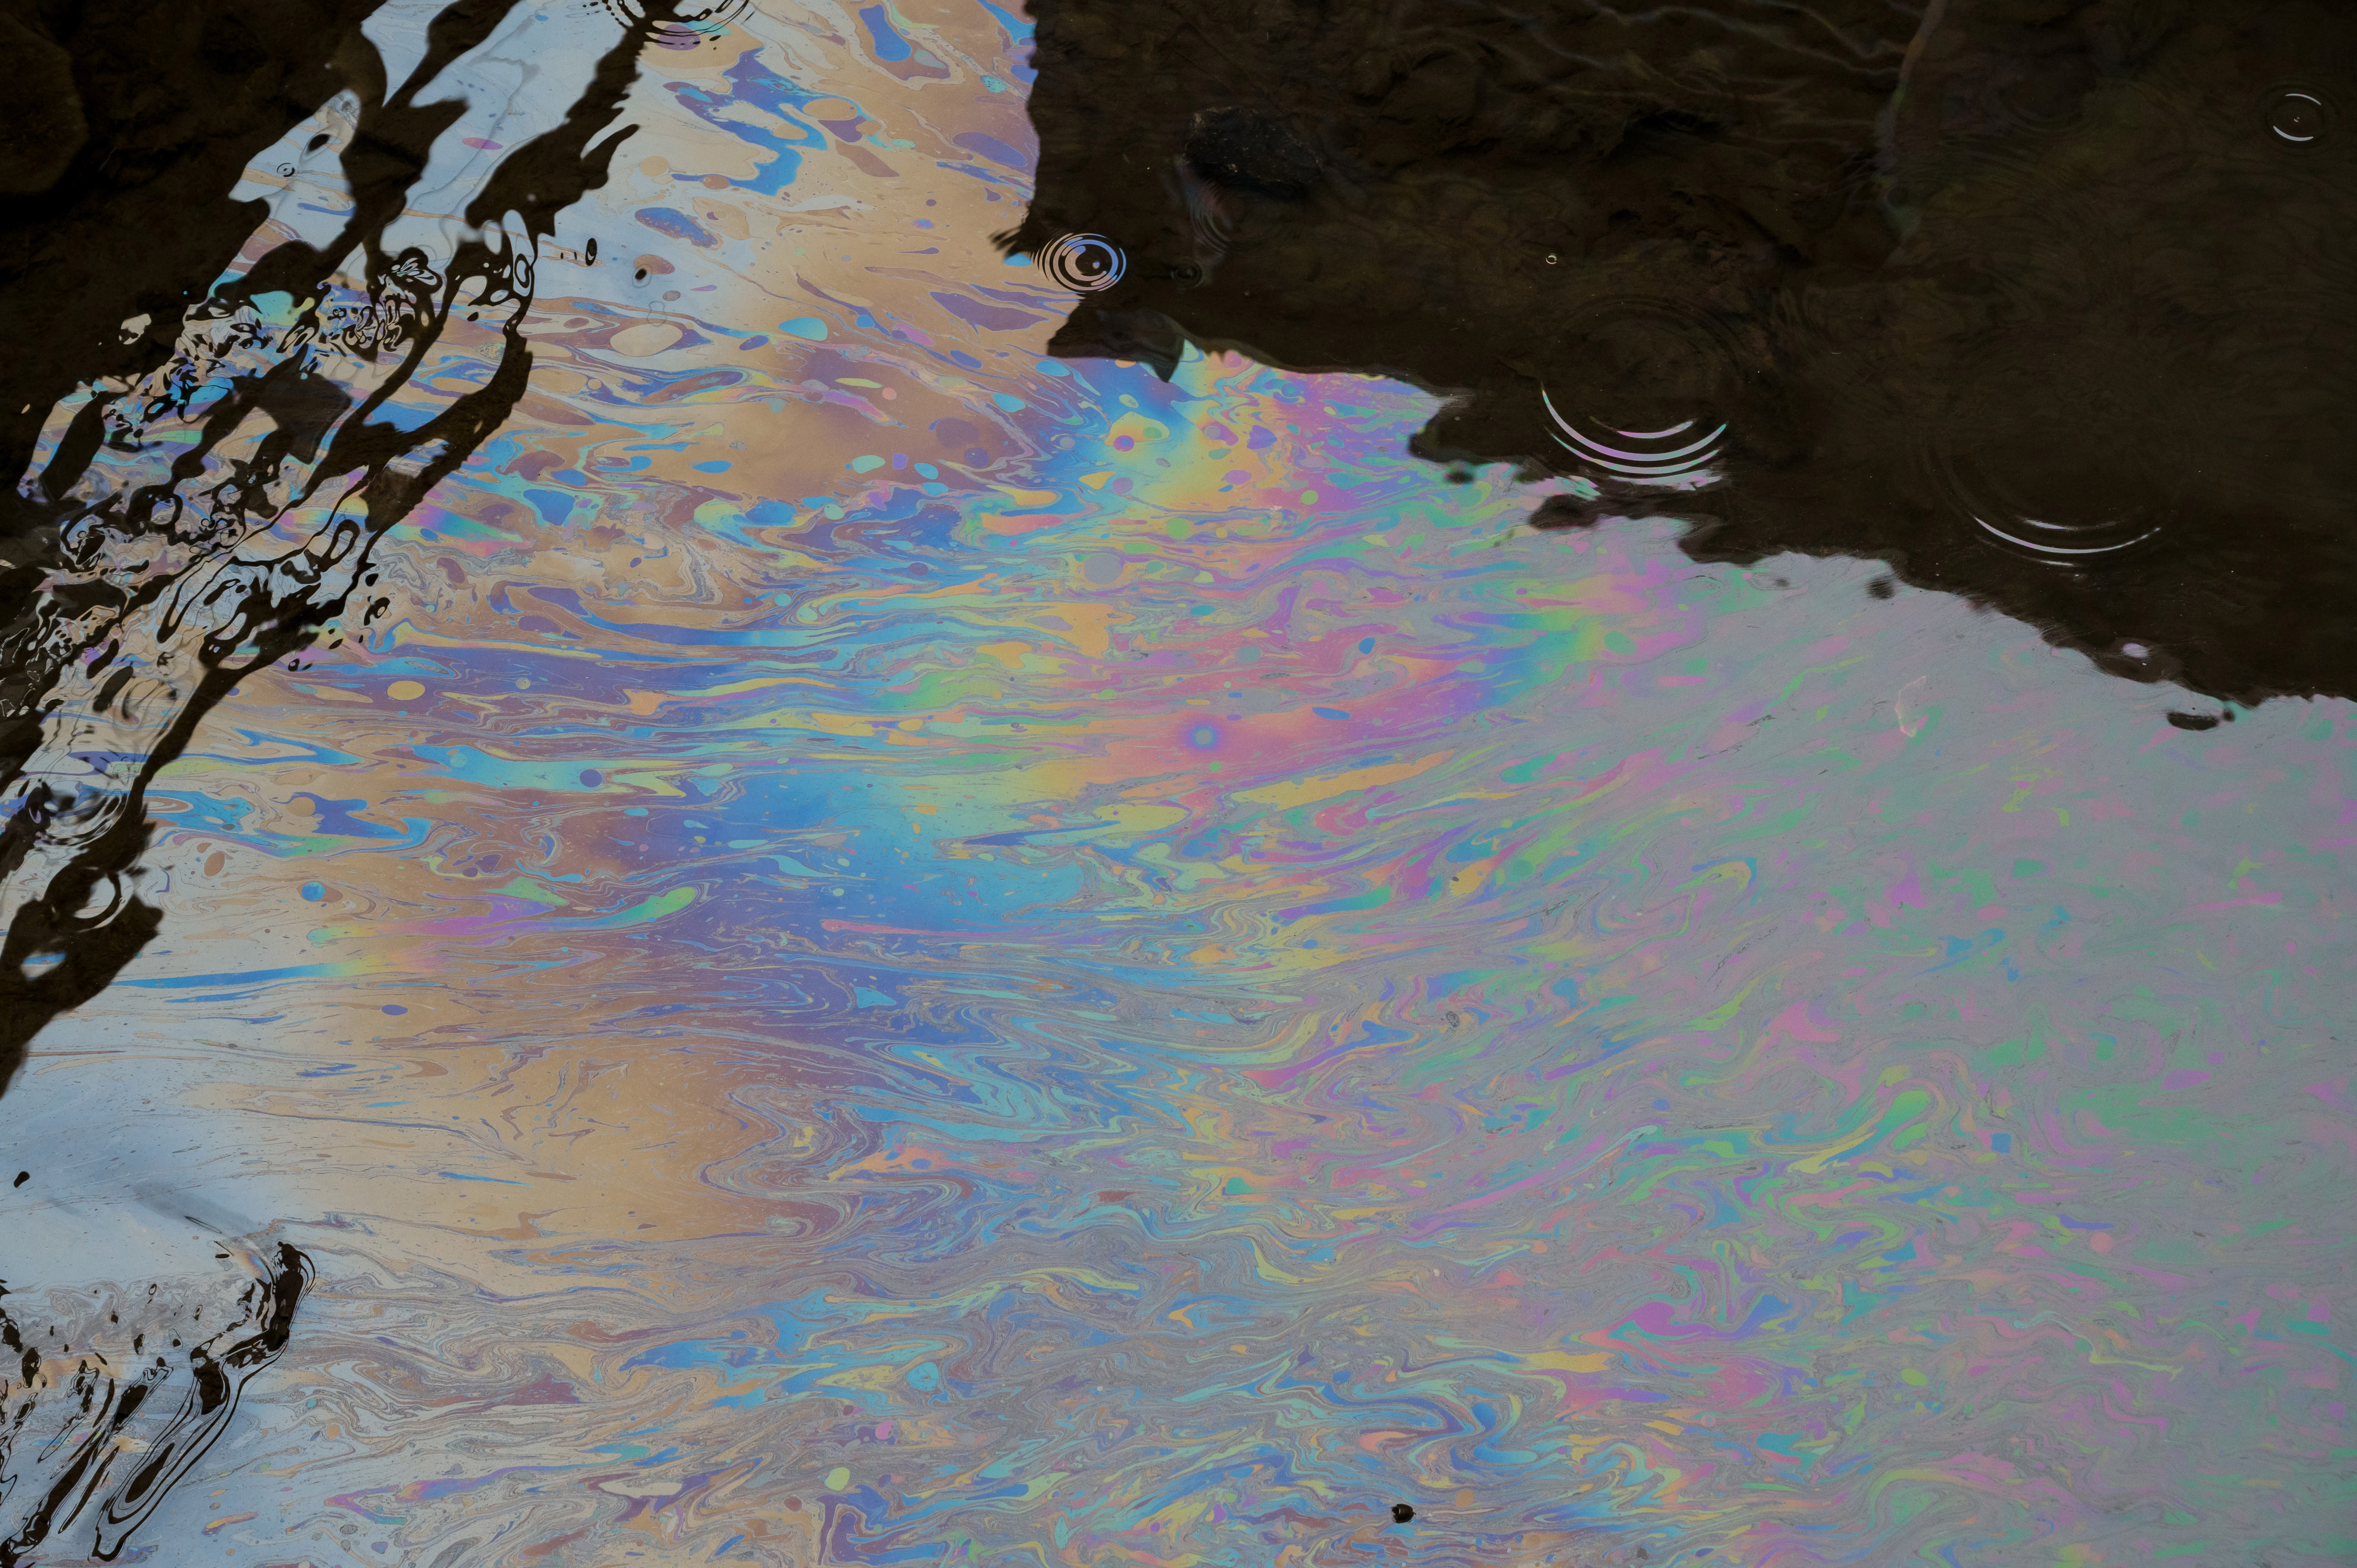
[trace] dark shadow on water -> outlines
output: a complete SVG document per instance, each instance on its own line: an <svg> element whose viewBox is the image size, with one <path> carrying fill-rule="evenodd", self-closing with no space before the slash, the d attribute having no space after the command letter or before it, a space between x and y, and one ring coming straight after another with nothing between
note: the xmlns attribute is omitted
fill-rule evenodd
<svg viewBox="0 0 2357 1568"><path fill-rule="evenodd" d="M1071 231L1103 234L1126 253L1120 283L1080 298L1053 350L1173 364L1188 341L1294 369L1383 372L1455 396L1413 444L1432 460L1503 460L1588 481L1538 521L1560 527L1641 510L1690 516L1689 553L1742 563L1783 551L1881 558L1901 578L2020 617L2125 677L2169 680L2245 704L2280 694L2357 694L2357 7L2287 0L1941 0L1925 7L1843 0L1807 6L1723 0L1659 9L1292 0L1040 0L1033 118L1042 143L1037 198L1010 248L1034 252Z"/></svg>

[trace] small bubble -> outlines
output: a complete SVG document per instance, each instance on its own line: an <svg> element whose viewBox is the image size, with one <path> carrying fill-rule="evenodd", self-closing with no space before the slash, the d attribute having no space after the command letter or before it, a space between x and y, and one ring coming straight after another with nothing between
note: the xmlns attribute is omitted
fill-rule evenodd
<svg viewBox="0 0 2357 1568"><path fill-rule="evenodd" d="M1546 263L1551 265L1557 264L1558 258L1556 254L1553 253L1548 253L1545 257Z"/></svg>

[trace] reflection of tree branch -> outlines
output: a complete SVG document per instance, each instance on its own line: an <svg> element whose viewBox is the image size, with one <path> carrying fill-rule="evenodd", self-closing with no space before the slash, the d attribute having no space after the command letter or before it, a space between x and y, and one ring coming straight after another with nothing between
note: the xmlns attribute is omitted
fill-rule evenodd
<svg viewBox="0 0 2357 1568"><path fill-rule="evenodd" d="M43 1346L39 1330L0 1309L0 1337L15 1364L0 1366L0 1469L14 1485L37 1484L40 1489L0 1545L0 1568L13 1568L48 1541L87 1527L92 1556L111 1560L227 1429L246 1381L284 1351L296 1310L312 1273L310 1261L294 1246L282 1244L239 1295L227 1326L196 1340L210 1299L194 1304L155 1293L129 1325L112 1323L76 1351ZM189 1313L188 1346L173 1334L183 1306Z"/></svg>
<svg viewBox="0 0 2357 1568"><path fill-rule="evenodd" d="M65 561L39 587L31 612L0 639L0 656L23 672L0 714L18 739L0 770L0 1092L47 1021L100 991L158 929L159 911L131 890L149 836L143 791L239 678L310 646L374 580L373 545L506 420L525 388L532 359L521 326L532 302L534 252L560 211L605 181L610 155L630 129L611 130L649 36L673 21L675 4L647 5L603 55L564 119L485 171L441 257L401 232L436 141L465 112L464 104L416 102L468 51L490 43L516 9L508 4L451 5L429 28L425 59L383 102L363 105L344 164L355 204L348 222L325 249L299 241L280 244L190 312L171 360L134 386L94 388L25 498L58 520ZM414 377L458 313L499 319L499 362L489 378L412 427L377 417L395 396L418 394ZM264 307L279 295L293 302L291 317ZM28 977L26 965L54 955L47 972Z"/></svg>

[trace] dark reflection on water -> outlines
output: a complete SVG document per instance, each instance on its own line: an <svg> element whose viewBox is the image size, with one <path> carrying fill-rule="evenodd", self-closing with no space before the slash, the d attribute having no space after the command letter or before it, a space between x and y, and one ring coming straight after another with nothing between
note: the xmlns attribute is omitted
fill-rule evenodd
<svg viewBox="0 0 2357 1568"><path fill-rule="evenodd" d="M1641 509L1690 511L1689 553L1742 561L1785 550L1882 557L1908 582L1964 595L2033 622L2124 676L2166 678L2246 703L2281 693L2356 694L2357 446L2344 428L2357 392L2357 145L2335 122L2357 86L2357 7L2267 0L1832 0L1812 6L1727 0L1659 9L1292 0L1184 0L1161 7L1041 0L1034 118L1043 143L1037 200L1012 245L1035 252L1069 231L1106 235L1129 259L1121 283L1082 298L1054 347L1171 363L1187 339L1299 369L1370 370L1464 393L1417 437L1425 456L1512 460L1590 480L1593 501L1549 508L1548 524Z"/></svg>

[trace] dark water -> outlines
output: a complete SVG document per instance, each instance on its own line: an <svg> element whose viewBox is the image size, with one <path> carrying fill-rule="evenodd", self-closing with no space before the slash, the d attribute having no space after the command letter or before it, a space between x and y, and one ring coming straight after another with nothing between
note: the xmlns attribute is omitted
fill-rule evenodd
<svg viewBox="0 0 2357 1568"><path fill-rule="evenodd" d="M1747 563L1782 550L1881 558L1906 582L1955 593L2031 622L2122 676L2172 680L2232 702L2357 691L2356 450L2343 425L2357 393L2357 152L2339 118L2357 80L2357 9L2294 0L1956 0L1656 7L1245 3L1119 8L1050 1L1039 9L1040 192L1014 245L1033 249L1071 231L1101 233L1127 252L1122 281L1091 295L1056 341L1060 349L1171 361L1183 339L1294 368L1367 370L1460 395L1416 443L1432 459L1507 460L1592 481L1535 520L1557 527L1645 510L1692 515L1691 554Z"/></svg>

